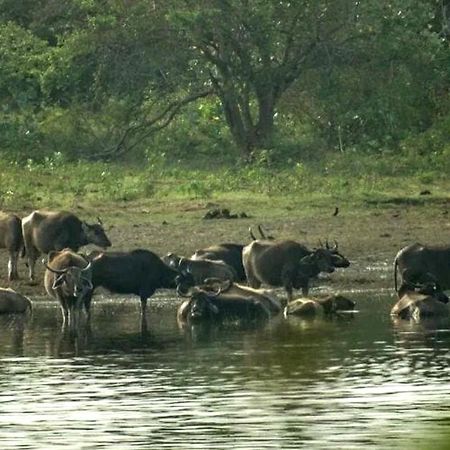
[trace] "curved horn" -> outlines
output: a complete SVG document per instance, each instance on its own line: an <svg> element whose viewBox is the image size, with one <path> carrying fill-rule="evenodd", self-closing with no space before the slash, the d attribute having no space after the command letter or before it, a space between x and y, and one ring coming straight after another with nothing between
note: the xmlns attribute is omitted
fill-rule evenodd
<svg viewBox="0 0 450 450"><path fill-rule="evenodd" d="M253 233L251 226L250 228L249 226L249 232L250 236L253 241L256 241L257 239Z"/></svg>
<svg viewBox="0 0 450 450"><path fill-rule="evenodd" d="M319 246L320 248L324 248L324 247L323 243L321 239L319 239L318 243L319 241Z"/></svg>
<svg viewBox="0 0 450 450"><path fill-rule="evenodd" d="M233 281L229 279L227 279L219 288L218 293L217 295L221 293L227 292L232 286L233 285Z"/></svg>
<svg viewBox="0 0 450 450"><path fill-rule="evenodd" d="M62 274L67 273L68 269L69 268L63 269L57 269L51 268L43 259L43 264L45 265L46 269L47 269L51 272L58 274Z"/></svg>
<svg viewBox="0 0 450 450"><path fill-rule="evenodd" d="M103 225L103 223L100 217L98 215L97 220L100 225Z"/></svg>
<svg viewBox="0 0 450 450"><path fill-rule="evenodd" d="M334 245L333 250L336 250L336 252L338 248L338 244L337 240L334 240Z"/></svg>
<svg viewBox="0 0 450 450"><path fill-rule="evenodd" d="M262 228L262 226L260 223L258 226L258 230L260 234L263 239L267 239L267 237Z"/></svg>
<svg viewBox="0 0 450 450"><path fill-rule="evenodd" d="M82 270L83 272L89 270L91 266L91 262L86 260L87 264Z"/></svg>
<svg viewBox="0 0 450 450"><path fill-rule="evenodd" d="M325 248L328 250L330 250L330 246L328 240L328 238L325 243Z"/></svg>

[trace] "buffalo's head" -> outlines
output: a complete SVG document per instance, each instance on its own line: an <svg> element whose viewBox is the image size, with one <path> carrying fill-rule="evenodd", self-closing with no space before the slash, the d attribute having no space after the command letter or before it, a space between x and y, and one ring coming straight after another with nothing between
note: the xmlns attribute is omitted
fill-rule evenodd
<svg viewBox="0 0 450 450"><path fill-rule="evenodd" d="M87 242L94 244L102 248L106 248L112 246L111 242L107 236L100 220L99 219L99 223L93 224L89 224L85 222L82 222L82 230L85 236Z"/></svg>
<svg viewBox="0 0 450 450"><path fill-rule="evenodd" d="M350 266L350 262L345 256L340 253L338 249L338 245L337 241L335 241L333 246L330 246L330 245L327 239L324 247L322 243L320 243L321 247L326 249L329 250L332 256L332 259L334 267L339 268L346 268Z"/></svg>
<svg viewBox="0 0 450 450"><path fill-rule="evenodd" d="M309 264L317 268L317 271L330 273L334 272L335 268L333 260L333 255L330 250L322 248L317 248L312 253L301 259L301 263L305 264Z"/></svg>
<svg viewBox="0 0 450 450"><path fill-rule="evenodd" d="M51 267L45 262L45 267L54 274L54 278L52 286L53 289L61 289L65 295L75 297L78 299L84 298L93 288L91 279L92 275L91 266L91 262L86 262L86 267L70 266L63 269L56 269Z"/></svg>

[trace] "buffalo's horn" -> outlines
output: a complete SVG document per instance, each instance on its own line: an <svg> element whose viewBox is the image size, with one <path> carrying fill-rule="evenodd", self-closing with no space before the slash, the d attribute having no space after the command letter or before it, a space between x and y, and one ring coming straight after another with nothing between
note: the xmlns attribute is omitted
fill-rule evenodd
<svg viewBox="0 0 450 450"><path fill-rule="evenodd" d="M82 269L83 272L89 270L91 266L91 262L89 261L87 261L87 265Z"/></svg>
<svg viewBox="0 0 450 450"><path fill-rule="evenodd" d="M97 220L100 225L103 225L103 223L100 217L98 215Z"/></svg>
<svg viewBox="0 0 450 450"><path fill-rule="evenodd" d="M325 248L328 250L330 250L330 246L327 238L325 245Z"/></svg>
<svg viewBox="0 0 450 450"><path fill-rule="evenodd" d="M43 259L43 262L46 268L47 269L52 272L58 274L62 274L67 273L68 269L68 268L60 270L61 269L57 269L51 268Z"/></svg>
<svg viewBox="0 0 450 450"><path fill-rule="evenodd" d="M219 288L218 294L223 293L229 290L233 284L233 281L229 279L227 279Z"/></svg>
<svg viewBox="0 0 450 450"><path fill-rule="evenodd" d="M179 284L178 286L177 284L176 290L177 294L182 297L190 297L191 295L190 289L186 290L188 291L183 291L181 288L181 284Z"/></svg>
<svg viewBox="0 0 450 450"><path fill-rule="evenodd" d="M250 228L249 226L249 232L250 236L253 241L256 241L257 239L253 233L251 226Z"/></svg>
<svg viewBox="0 0 450 450"><path fill-rule="evenodd" d="M338 244L337 240L334 240L334 245L333 250L337 250L338 248Z"/></svg>
<svg viewBox="0 0 450 450"><path fill-rule="evenodd" d="M262 226L260 223L258 226L258 230L260 234L263 239L267 239L267 238L262 228Z"/></svg>

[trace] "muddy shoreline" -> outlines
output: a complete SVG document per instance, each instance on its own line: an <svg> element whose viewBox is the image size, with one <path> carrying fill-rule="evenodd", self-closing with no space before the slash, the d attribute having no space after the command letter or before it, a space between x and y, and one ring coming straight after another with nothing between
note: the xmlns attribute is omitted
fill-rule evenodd
<svg viewBox="0 0 450 450"><path fill-rule="evenodd" d="M250 241L248 229L261 223L270 234L280 239L294 239L311 247L318 246L320 241L338 242L340 251L351 260L351 268L340 270L315 282L313 288L335 291L391 289L393 285L392 261L399 249L413 242L428 244L450 244L450 225L449 203L402 206L394 205L384 205L376 207L362 208L341 207L337 216L332 215L334 208L312 210L302 213L300 205L287 211L274 210L260 213L256 207L247 209L250 218L203 220L208 205L195 202L190 206L185 204L171 207L166 217L159 204L157 208L118 204L116 209L101 210L105 229L113 244L112 250L127 250L137 248L149 249L161 256L168 252L189 256L197 249L220 242L232 242L245 243ZM9 283L7 279L7 252L0 248L0 277L2 287L11 287L24 294L33 297L45 297L43 282L43 266L38 260L36 283L32 284L28 281L28 271L23 258L19 262L20 280ZM84 211L76 212L81 218L92 217L97 211ZM19 215L25 216L26 212Z"/></svg>

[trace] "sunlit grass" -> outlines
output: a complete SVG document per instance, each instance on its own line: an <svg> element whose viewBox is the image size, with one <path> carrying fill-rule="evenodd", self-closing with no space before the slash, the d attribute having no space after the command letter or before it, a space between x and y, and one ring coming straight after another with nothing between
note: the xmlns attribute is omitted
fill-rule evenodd
<svg viewBox="0 0 450 450"><path fill-rule="evenodd" d="M54 158L38 164L31 161L24 165L0 161L0 207L7 209L25 209L45 207L58 208L70 208L81 205L95 207L120 202L126 203L152 201L176 202L201 200L210 201L228 201L238 206L270 201L273 207L295 207L308 208L342 201L363 204L372 204L394 202L420 202L447 199L450 188L450 182L447 175L450 171L450 159L444 155L429 157L402 157L392 154L372 156L344 154L334 154L325 161L293 162L288 166L276 167L267 162L251 165L212 167L185 168L182 162L153 164L127 165L85 162L73 163ZM423 196L424 191L429 191L431 195Z"/></svg>

